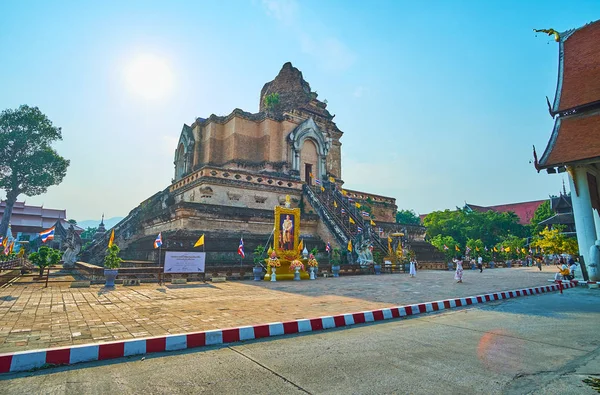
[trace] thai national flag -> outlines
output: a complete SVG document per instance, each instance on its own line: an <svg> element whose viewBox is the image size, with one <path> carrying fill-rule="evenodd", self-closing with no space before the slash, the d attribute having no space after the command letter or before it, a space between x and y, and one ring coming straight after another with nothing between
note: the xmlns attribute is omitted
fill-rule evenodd
<svg viewBox="0 0 600 395"><path fill-rule="evenodd" d="M162 236L160 232L159 234L155 240L154 245L154 247L155 249L161 247L163 243L162 242Z"/></svg>
<svg viewBox="0 0 600 395"><path fill-rule="evenodd" d="M345 214L345 209L342 208L341 210L341 214Z"/></svg>
<svg viewBox="0 0 600 395"><path fill-rule="evenodd" d="M329 242L327 242L326 247L326 252L330 252L331 250L331 246Z"/></svg>
<svg viewBox="0 0 600 395"><path fill-rule="evenodd" d="M368 212L364 211L361 212L361 213L363 217L368 217L370 216Z"/></svg>
<svg viewBox="0 0 600 395"><path fill-rule="evenodd" d="M362 232L362 228L358 226L357 229L357 230L359 233Z"/></svg>
<svg viewBox="0 0 600 395"><path fill-rule="evenodd" d="M243 258L245 258L244 248L243 237L242 239L241 237L240 242L238 249L238 255L239 255Z"/></svg>
<svg viewBox="0 0 600 395"><path fill-rule="evenodd" d="M319 179L315 179L315 183L318 185L321 185L321 181Z"/></svg>
<svg viewBox="0 0 600 395"><path fill-rule="evenodd" d="M49 240L53 240L54 238L55 227L51 227L50 229L44 231L39 234L42 241L44 243Z"/></svg>

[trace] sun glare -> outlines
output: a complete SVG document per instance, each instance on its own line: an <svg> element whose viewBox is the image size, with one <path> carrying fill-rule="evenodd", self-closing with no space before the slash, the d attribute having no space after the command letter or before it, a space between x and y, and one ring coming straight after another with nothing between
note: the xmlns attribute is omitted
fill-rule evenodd
<svg viewBox="0 0 600 395"><path fill-rule="evenodd" d="M174 80L174 76L169 64L164 58L151 54L143 54L135 57L128 62L124 70L125 83L130 91L134 94L148 100L155 100L162 99L168 96L172 89Z"/></svg>

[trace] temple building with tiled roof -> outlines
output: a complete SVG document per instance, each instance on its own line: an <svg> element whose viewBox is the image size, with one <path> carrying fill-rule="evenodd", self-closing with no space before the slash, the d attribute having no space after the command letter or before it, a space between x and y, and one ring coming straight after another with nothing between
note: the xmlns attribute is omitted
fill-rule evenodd
<svg viewBox="0 0 600 395"><path fill-rule="evenodd" d="M579 28L560 33L552 29L543 31L553 35L559 45L559 64L557 88L553 104L548 103L550 115L555 119L554 127L545 150L539 159L534 147L535 166L538 171L545 170L550 174L568 172L571 192L571 199L580 255L583 257L590 280L599 281L597 262L600 258L600 217L600 191L598 187L598 179L600 175L600 21L596 21Z"/></svg>
<svg viewBox="0 0 600 395"><path fill-rule="evenodd" d="M10 220L11 230L16 240L32 240L36 238L40 232L50 228L59 222L68 229L70 225L67 219L66 209L51 209L38 206L26 205L25 202L15 202ZM6 201L0 201L0 221L6 207ZM76 232L80 233L84 230L76 226L75 227Z"/></svg>

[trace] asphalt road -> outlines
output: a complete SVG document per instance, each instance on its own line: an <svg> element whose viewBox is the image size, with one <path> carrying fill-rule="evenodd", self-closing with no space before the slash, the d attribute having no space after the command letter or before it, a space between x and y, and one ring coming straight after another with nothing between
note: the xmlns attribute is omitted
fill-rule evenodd
<svg viewBox="0 0 600 395"><path fill-rule="evenodd" d="M600 294L597 290L571 289L562 294L554 293L500 301L470 308L426 315L416 318L361 326L318 333L244 343L236 346L170 353L95 363L2 376L2 393L9 394L135 394L139 393L174 394L182 393L269 394L309 393L316 394L371 394L394 393L427 394L598 394L581 380L600 373Z"/></svg>

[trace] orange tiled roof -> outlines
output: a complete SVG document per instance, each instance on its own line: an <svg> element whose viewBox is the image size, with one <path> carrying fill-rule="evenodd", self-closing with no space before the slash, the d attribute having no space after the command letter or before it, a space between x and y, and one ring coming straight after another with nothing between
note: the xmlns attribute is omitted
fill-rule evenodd
<svg viewBox="0 0 600 395"><path fill-rule="evenodd" d="M557 99L560 105L553 111L561 111L600 100L600 21L596 21L572 32L567 32L560 34L566 38L561 39L560 50L563 57L561 70L559 72L559 90Z"/></svg>
<svg viewBox="0 0 600 395"><path fill-rule="evenodd" d="M600 157L600 113L595 115L558 119L555 128L559 129L552 134L556 134L556 139L551 138L550 142L546 151L540 162L541 167L551 167L593 158Z"/></svg>

